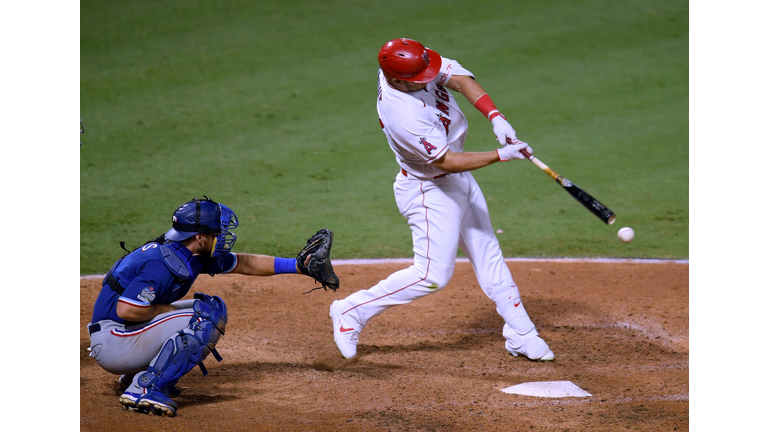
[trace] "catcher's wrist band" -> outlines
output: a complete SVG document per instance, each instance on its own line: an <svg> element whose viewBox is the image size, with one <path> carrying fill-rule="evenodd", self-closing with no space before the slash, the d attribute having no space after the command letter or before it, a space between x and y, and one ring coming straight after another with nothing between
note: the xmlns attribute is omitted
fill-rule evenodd
<svg viewBox="0 0 768 432"><path fill-rule="evenodd" d="M297 260L294 258L280 258L276 257L274 260L274 273L277 274L293 273L297 273L297 269L296 264Z"/></svg>
<svg viewBox="0 0 768 432"><path fill-rule="evenodd" d="M475 101L474 105L489 121L498 116L502 116L502 118L505 118L498 110L488 94L486 93L479 98Z"/></svg>

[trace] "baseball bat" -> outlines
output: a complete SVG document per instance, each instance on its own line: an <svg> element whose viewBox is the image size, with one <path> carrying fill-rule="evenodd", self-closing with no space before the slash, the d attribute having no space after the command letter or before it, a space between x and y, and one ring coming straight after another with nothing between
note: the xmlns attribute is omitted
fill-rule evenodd
<svg viewBox="0 0 768 432"><path fill-rule="evenodd" d="M580 203L604 222L609 225L613 224L616 218L615 214L603 204L566 178L557 173L526 150L522 148L521 153L528 159L549 175Z"/></svg>

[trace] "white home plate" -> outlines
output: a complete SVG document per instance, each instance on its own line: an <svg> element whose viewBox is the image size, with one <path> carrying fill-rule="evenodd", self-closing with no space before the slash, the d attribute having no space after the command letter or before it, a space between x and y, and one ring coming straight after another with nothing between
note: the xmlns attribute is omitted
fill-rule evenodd
<svg viewBox="0 0 768 432"><path fill-rule="evenodd" d="M500 391L511 394L516 394L528 396L549 397L553 398L562 397L588 397L592 395L569 381L551 381L547 382L537 382L525 383L505 388Z"/></svg>

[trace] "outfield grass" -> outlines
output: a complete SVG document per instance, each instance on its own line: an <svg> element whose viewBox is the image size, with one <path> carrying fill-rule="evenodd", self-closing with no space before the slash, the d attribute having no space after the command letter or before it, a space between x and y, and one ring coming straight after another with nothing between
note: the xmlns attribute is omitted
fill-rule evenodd
<svg viewBox="0 0 768 432"><path fill-rule="evenodd" d="M398 168L378 125L375 104L378 48L394 37L412 37L472 70L523 139L529 142L540 159L605 203L618 215L616 225L606 226L582 207L534 165L524 161L497 164L474 173L484 191L505 256L688 258L688 3L684 1L626 1L466 2L271 1L249 2L161 1L101 2L81 1L81 116L85 124L80 169L80 274L104 273L120 254L119 240L134 247L168 229L172 212L184 201L204 195L229 205L240 218L236 251L293 257L309 235L325 226L335 231L334 256L340 258L411 257L410 231L395 205L391 186ZM489 123L465 101L460 101L470 123L466 151L486 151L496 147ZM630 245L618 242L616 232L621 226L632 226L638 235Z"/></svg>

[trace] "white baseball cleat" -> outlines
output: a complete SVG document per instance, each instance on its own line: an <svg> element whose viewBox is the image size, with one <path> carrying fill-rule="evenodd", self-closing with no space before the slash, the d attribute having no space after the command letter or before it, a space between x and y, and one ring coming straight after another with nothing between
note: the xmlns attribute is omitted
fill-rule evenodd
<svg viewBox="0 0 768 432"><path fill-rule="evenodd" d="M349 359L353 358L356 354L358 341L360 330L357 330L343 318L339 305L339 301L334 301L330 307L330 316L333 322L334 340L343 357Z"/></svg>
<svg viewBox="0 0 768 432"><path fill-rule="evenodd" d="M554 354L543 339L537 336L528 336L518 347L508 336L504 347L514 356L522 355L533 361L541 361L543 362L554 361L555 357ZM504 330L505 337L516 333L505 323Z"/></svg>
<svg viewBox="0 0 768 432"><path fill-rule="evenodd" d="M507 340L505 346L508 351L514 356L522 355L534 361L539 361L543 362L554 361L555 357L553 353L542 339L538 337L534 337L524 343L524 346L519 349L516 349L512 347L511 341Z"/></svg>

